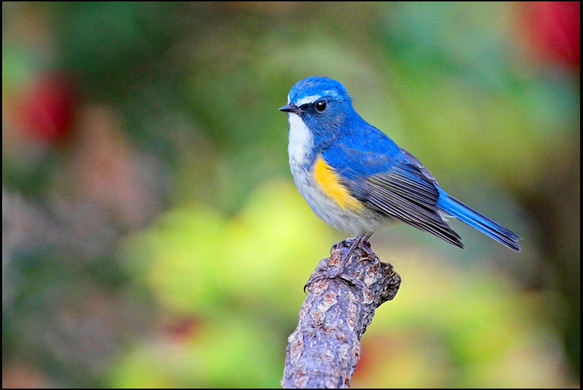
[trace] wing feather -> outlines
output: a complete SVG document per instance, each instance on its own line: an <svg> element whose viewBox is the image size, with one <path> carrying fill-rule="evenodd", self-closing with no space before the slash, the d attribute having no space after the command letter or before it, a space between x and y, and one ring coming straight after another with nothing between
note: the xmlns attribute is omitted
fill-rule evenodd
<svg viewBox="0 0 583 390"><path fill-rule="evenodd" d="M377 210L391 217L430 233L452 244L463 248L459 235L452 230L440 214L437 205L439 194L432 180L424 175L417 167L409 164L401 164L386 173L380 173L373 175L366 180L366 196L361 199L367 206ZM363 191L358 192L362 197Z"/></svg>
<svg viewBox="0 0 583 390"><path fill-rule="evenodd" d="M371 126L367 138L358 137L346 138L327 147L323 152L324 159L339 174L342 184L349 189L350 193L368 207L380 213L430 233L454 245L463 248L459 235L451 229L440 213L437 205L439 198L436 180L417 158L407 151L399 147L385 135Z"/></svg>

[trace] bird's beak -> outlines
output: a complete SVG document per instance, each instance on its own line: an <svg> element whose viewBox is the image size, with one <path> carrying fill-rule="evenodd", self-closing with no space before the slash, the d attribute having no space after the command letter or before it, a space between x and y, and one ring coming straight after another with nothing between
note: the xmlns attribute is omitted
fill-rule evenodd
<svg viewBox="0 0 583 390"><path fill-rule="evenodd" d="M284 106L280 108L279 107L279 111L293 113L298 114L302 112L302 111L299 107L295 105L290 103L290 104Z"/></svg>

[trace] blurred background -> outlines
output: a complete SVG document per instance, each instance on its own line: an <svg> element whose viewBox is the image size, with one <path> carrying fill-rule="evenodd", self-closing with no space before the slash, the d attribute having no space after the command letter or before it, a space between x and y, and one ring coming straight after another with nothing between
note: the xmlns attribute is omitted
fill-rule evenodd
<svg viewBox="0 0 583 390"><path fill-rule="evenodd" d="M351 94L358 113L424 162L446 191L521 235L522 253L514 253L457 220L450 223L466 243L464 251L406 225L380 229L371 240L374 250L400 274L404 282L395 300L382 306L362 340L362 357L352 382L353 387L580 387L580 6L578 2L510 3L74 3L2 3L2 387L279 387L288 335L294 330L304 295L302 288L320 259L328 256L331 244L346 237L318 220L294 187L287 160L287 115L278 111L295 81L314 74L341 80Z"/></svg>

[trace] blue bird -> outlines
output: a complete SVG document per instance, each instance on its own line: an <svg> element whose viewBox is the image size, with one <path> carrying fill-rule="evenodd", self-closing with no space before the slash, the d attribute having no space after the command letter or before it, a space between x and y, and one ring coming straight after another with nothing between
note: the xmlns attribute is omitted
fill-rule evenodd
<svg viewBox="0 0 583 390"><path fill-rule="evenodd" d="M308 77L296 83L288 93L288 104L278 110L289 113L289 164L297 187L315 214L328 224L341 231L354 235L354 240L342 264L346 262L354 250L359 244L367 241L374 231L390 220L400 221L432 234L453 245L463 248L460 236L448 225L446 217L457 218L513 250L521 251L517 242L521 238L508 229L449 195L440 188L435 178L415 156L399 146L385 134L367 122L354 110L351 98L343 85L338 81L325 77Z"/></svg>

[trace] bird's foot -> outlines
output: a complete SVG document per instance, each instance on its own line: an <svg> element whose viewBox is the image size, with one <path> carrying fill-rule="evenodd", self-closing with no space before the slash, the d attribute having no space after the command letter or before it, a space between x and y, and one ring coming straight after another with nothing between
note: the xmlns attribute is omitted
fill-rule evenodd
<svg viewBox="0 0 583 390"><path fill-rule="evenodd" d="M360 261L364 259L375 258L374 254L371 250L369 239L370 234L362 234L353 238L346 239L334 244L332 248L330 257L323 260L318 266L315 272L311 276L304 287L304 293L308 286L325 279L332 279L339 278L355 286L363 288L364 284L359 280L343 273L348 262L358 249L362 253L359 253L358 260ZM348 250L344 249L348 247Z"/></svg>

